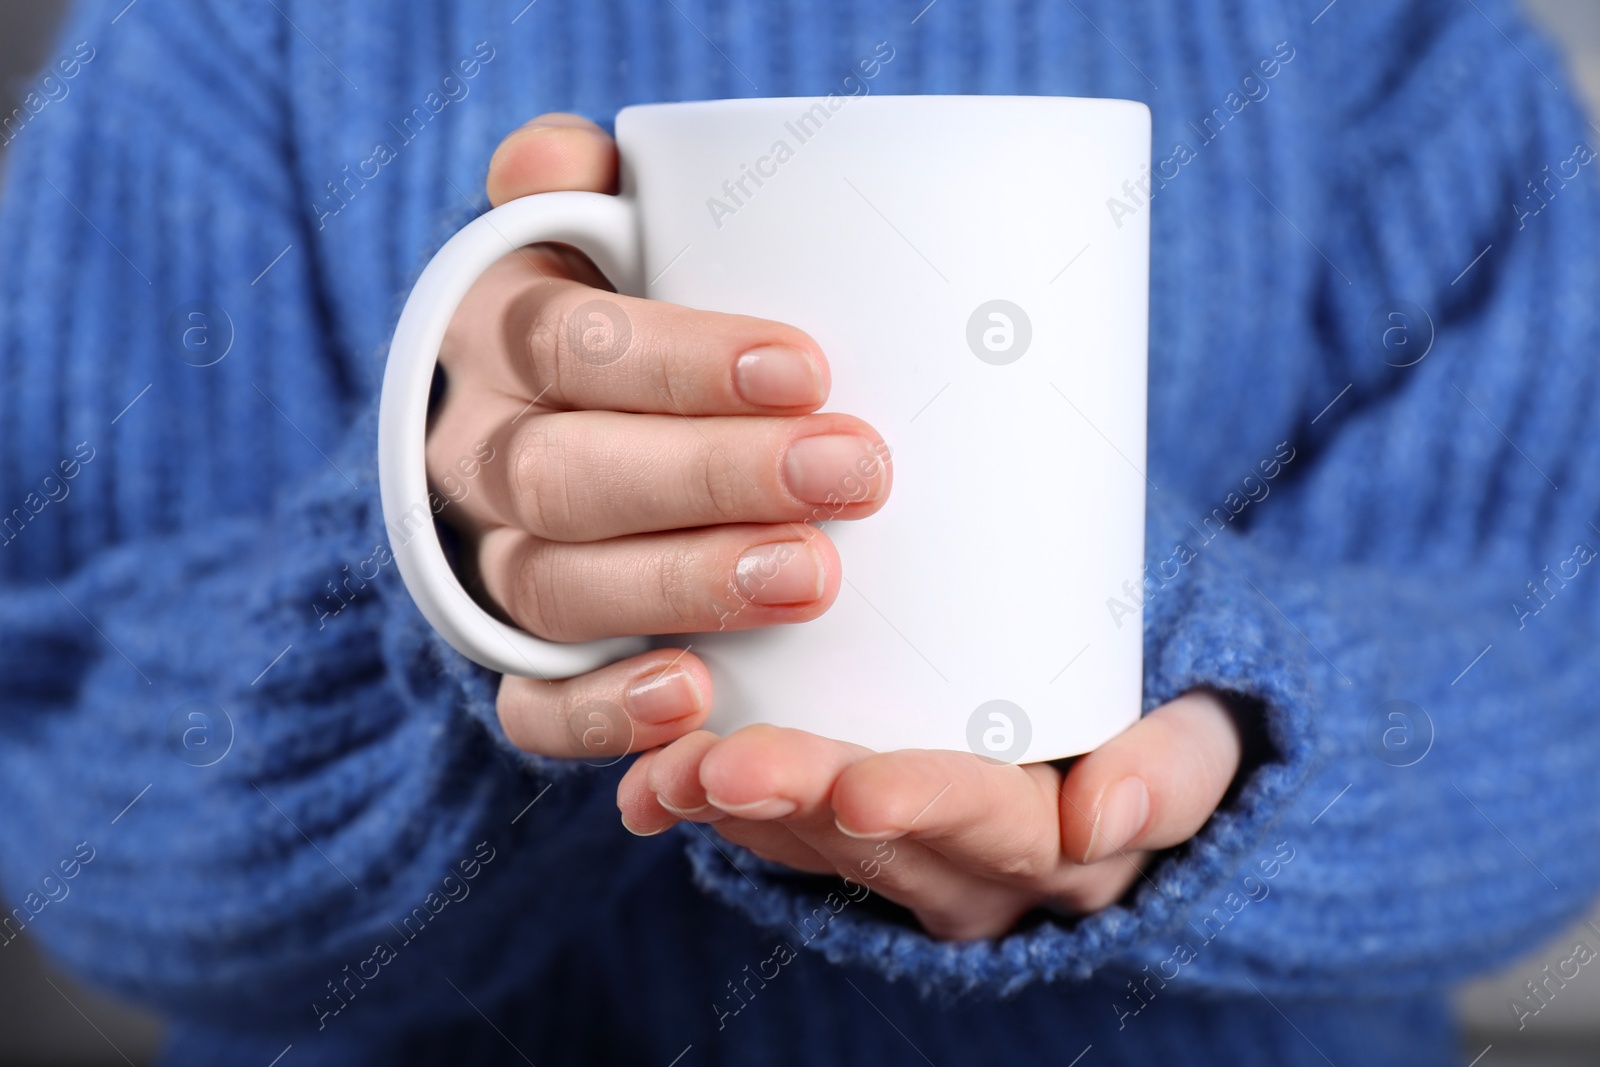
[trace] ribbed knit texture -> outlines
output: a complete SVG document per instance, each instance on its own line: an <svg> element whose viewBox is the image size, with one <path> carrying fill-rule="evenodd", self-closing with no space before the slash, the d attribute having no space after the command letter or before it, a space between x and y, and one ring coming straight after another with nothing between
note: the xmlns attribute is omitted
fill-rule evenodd
<svg viewBox="0 0 1600 1067"><path fill-rule="evenodd" d="M95 855L23 929L85 978L168 1013L174 1063L318 1063L1030 1063L1137 1064L1443 1064L1452 1058L1443 988L1553 933L1600 885L1600 732L1593 728L1600 577L1584 566L1521 622L1512 606L1583 543L1598 547L1600 215L1589 170L1535 202L1527 190L1589 138L1556 60L1503 0L1377 4L1309 2L921 1L344 0L84 0L58 51L88 40L96 55L13 139L0 228L0 516L30 512L0 547L0 869L16 905L85 840ZM375 401L385 344L410 281L446 236L481 209L488 156L503 133L542 110L574 110L603 122L634 101L828 93L881 40L896 49L872 91L1122 96L1152 105L1158 163L1182 140L1194 151L1153 202L1150 574L1169 573L1178 540L1195 554L1172 580L1150 579L1146 706L1207 683L1259 704L1266 755L1194 841L1163 856L1124 902L1081 920L1037 917L1001 941L943 945L879 898L845 907L806 943L799 929L839 883L788 874L696 828L638 841L620 829L612 798L618 773L518 755L493 720L494 678L445 647L416 613L391 565L319 629L314 605L383 543L374 467ZM225 308L235 335L226 359L203 369L181 362L167 339L169 314L196 299ZM1395 299L1426 308L1438 333L1425 360L1397 369L1369 343L1371 318ZM236 735L220 762L195 768L174 756L168 719L192 699L224 708ZM1424 708L1437 736L1421 762L1400 768L1375 756L1368 724L1390 699ZM335 215L327 191L419 106L428 121ZM1203 524L1283 442L1295 458L1214 540ZM494 858L417 933L399 928L483 842ZM462 98L431 115L426 99L481 40L495 49ZM782 939L800 951L736 1016L717 1014ZM397 954L319 1029L318 1009L383 941ZM1283 41L1293 50L1260 99L1234 115L1227 97ZM94 449L62 500L36 505L79 441ZM1164 987L1152 982L1182 942L1195 954ZM1147 1008L1130 1016L1129 976L1145 981ZM1215 108L1227 120L1207 144L1194 130Z"/></svg>

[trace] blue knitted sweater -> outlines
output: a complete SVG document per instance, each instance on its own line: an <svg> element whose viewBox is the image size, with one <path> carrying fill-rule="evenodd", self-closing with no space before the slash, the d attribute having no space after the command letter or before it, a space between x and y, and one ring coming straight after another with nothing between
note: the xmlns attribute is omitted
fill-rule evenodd
<svg viewBox="0 0 1600 1067"><path fill-rule="evenodd" d="M0 232L0 862L8 901L0 946L31 937L87 979L170 1016L169 1063L723 1063L1437 1064L1452 1059L1447 985L1513 956L1579 913L1600 882L1600 732L1593 728L1600 590L1596 569L1600 378L1600 219L1585 128L1558 63L1504 0L1451 2L915 0L411 0L84 0L21 111L1 123L11 152ZM387 564L374 473L375 401L385 343L411 279L446 236L483 209L486 161L501 135L541 110L573 110L604 122L631 102L835 91L1104 95L1142 99L1154 109L1155 172L1107 210L1153 212L1149 571L1108 598L1108 611L1147 634L1146 707L1203 683L1225 689L1259 721L1259 753L1203 832L1160 858L1123 902L1081 920L1038 914L998 941L934 942L899 908L836 881L791 874L694 827L639 841L620 828L612 797L620 769L524 757L507 744L492 712L496 681L432 635ZM892 54L868 83L846 78L883 43ZM1549 981L1507 1012L1534 1027Z"/></svg>

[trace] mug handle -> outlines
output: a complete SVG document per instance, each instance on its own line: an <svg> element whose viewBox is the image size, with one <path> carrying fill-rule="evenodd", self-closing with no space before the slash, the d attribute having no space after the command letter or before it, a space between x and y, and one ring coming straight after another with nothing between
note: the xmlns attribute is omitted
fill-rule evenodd
<svg viewBox="0 0 1600 1067"><path fill-rule="evenodd" d="M380 496L392 553L406 587L424 617L457 651L480 665L504 674L550 678L572 677L648 649L648 637L622 637L578 643L559 643L542 639L497 620L470 597L448 563L434 525L424 458L424 440L434 369L447 326L470 286L497 260L522 246L547 241L567 243L586 253L621 293L643 294L637 210L631 197L561 190L513 200L482 215L449 239L426 266L406 301L389 350L381 393L378 435Z"/></svg>

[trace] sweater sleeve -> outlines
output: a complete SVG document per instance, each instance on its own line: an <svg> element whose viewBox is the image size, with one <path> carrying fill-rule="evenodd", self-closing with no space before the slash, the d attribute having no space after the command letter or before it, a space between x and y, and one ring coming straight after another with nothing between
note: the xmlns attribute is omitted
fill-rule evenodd
<svg viewBox="0 0 1600 1067"><path fill-rule="evenodd" d="M1214 686L1260 714L1266 753L1194 840L1164 855L1121 903L1076 921L1041 919L1000 940L935 943L895 910L825 902L822 888L732 847L690 843L701 882L760 922L808 930L807 947L943 993L1006 994L1036 981L1083 979L1100 971L1256 996L1431 990L1507 959L1578 915L1600 886L1600 790L1595 648L1600 642L1600 448L1600 321L1593 296L1600 284L1600 213L1587 131L1568 94L1552 87L1561 66L1504 3L1405 5L1401 16L1336 7L1303 52L1317 71L1322 162L1309 186L1256 178L1307 234L1298 247L1318 279L1302 298L1314 382L1282 470L1223 500L1190 499L1170 486L1151 492L1145 591L1146 710L1194 686Z"/></svg>
<svg viewBox="0 0 1600 1067"><path fill-rule="evenodd" d="M578 809L611 795L570 764L525 759L507 744L493 712L498 677L467 663L435 637L409 600L389 558L375 482L376 377L369 354L343 351L323 318L310 231L292 173L281 63L291 24L271 6L147 0L81 4L62 40L46 103L13 129L0 233L0 434L0 541L0 811L0 867L11 912L0 918L0 945L33 936L85 978L186 1019L230 1027L314 1024L355 970L370 979L378 944L435 979L361 983L363 1003L391 1002L415 1019L470 1011L436 976L443 972L474 998L495 996L547 962L562 894L599 895L615 871L614 838L582 834Z"/></svg>

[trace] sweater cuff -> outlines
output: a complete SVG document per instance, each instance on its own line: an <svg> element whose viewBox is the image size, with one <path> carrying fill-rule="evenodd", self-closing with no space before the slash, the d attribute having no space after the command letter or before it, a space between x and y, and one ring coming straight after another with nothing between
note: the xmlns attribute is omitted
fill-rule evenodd
<svg viewBox="0 0 1600 1067"><path fill-rule="evenodd" d="M904 910L865 901L860 887L798 874L725 841L685 826L690 861L697 884L759 924L782 932L835 963L865 966L892 980L907 978L924 996L1007 996L1036 981L1084 980L1108 963L1130 964L1141 948L1166 944L1166 935L1224 896L1239 871L1272 852L1273 829L1314 768L1318 749L1308 644L1271 602L1267 576L1254 567L1244 538L1222 531L1206 541L1178 503L1152 499L1148 523L1149 560L1144 601L1145 649L1144 710L1149 710L1193 688L1211 688L1258 710L1260 761L1244 768L1229 797L1194 839L1164 854L1122 902L1076 920L1038 911L1008 937L950 943L928 937Z"/></svg>

